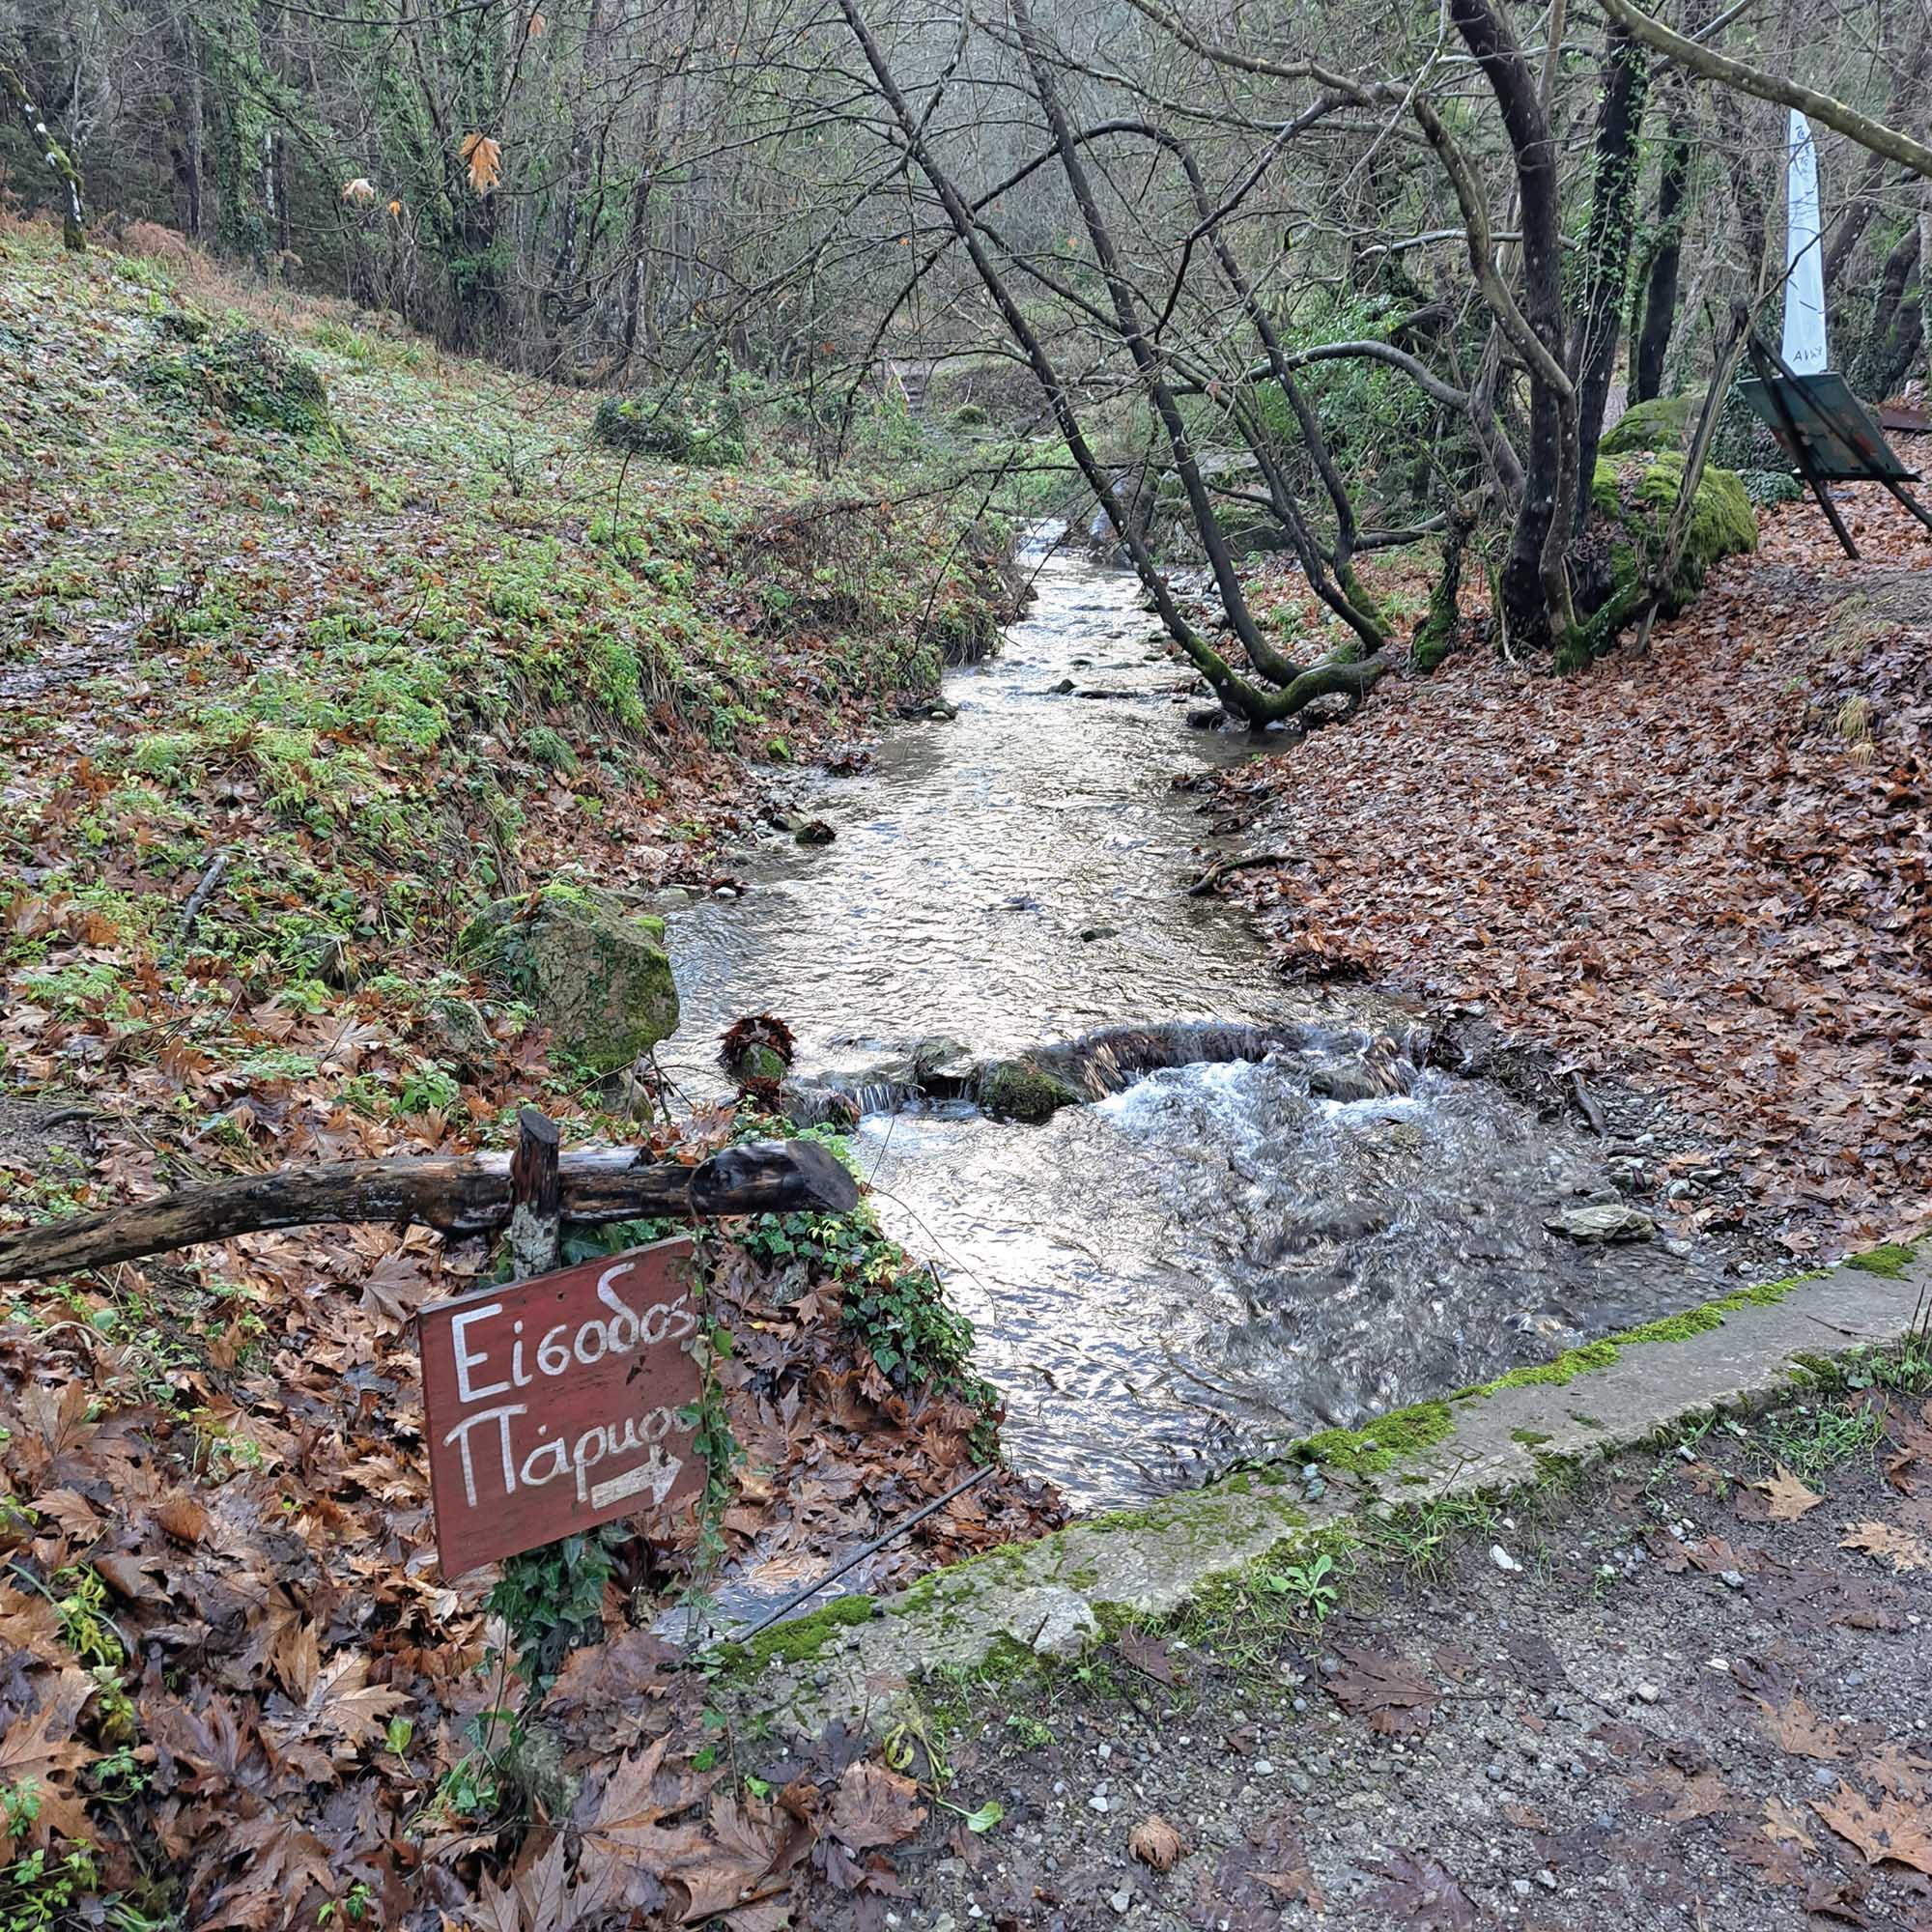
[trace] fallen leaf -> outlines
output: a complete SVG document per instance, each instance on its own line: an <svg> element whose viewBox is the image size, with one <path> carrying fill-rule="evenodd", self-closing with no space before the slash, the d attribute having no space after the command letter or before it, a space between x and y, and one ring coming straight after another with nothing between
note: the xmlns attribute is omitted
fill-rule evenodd
<svg viewBox="0 0 1932 1932"><path fill-rule="evenodd" d="M1129 1835L1128 1848L1132 1857L1157 1871L1166 1872L1184 1855L1185 1847L1180 1834L1158 1813L1151 1815L1133 1828Z"/></svg>
<svg viewBox="0 0 1932 1932"><path fill-rule="evenodd" d="M1338 1644L1334 1650L1344 1668L1325 1682L1329 1692L1349 1715L1365 1718L1372 1732L1407 1741L1424 1737L1431 1726L1439 1694L1435 1686L1406 1662L1380 1657L1361 1647Z"/></svg>
<svg viewBox="0 0 1932 1932"><path fill-rule="evenodd" d="M1823 1501L1822 1495L1811 1491L1783 1465L1779 1464L1774 1476L1751 1486L1765 1494L1768 1500L1768 1515L1771 1520L1787 1522L1797 1520Z"/></svg>
<svg viewBox="0 0 1932 1932"><path fill-rule="evenodd" d="M1391 1853L1383 1863L1368 1867L1386 1881L1372 1893L1370 1903L1422 1932L1468 1932L1476 1923L1475 1906L1457 1879L1435 1859L1400 1850Z"/></svg>
<svg viewBox="0 0 1932 1932"><path fill-rule="evenodd" d="M1837 1762L1854 1756L1854 1746L1831 1720L1816 1713L1803 1697L1793 1697L1787 1704L1776 1706L1760 1698L1759 1728L1770 1741L1787 1752L1826 1763Z"/></svg>
<svg viewBox="0 0 1932 1932"><path fill-rule="evenodd" d="M1815 1841L1806 1831L1803 1813L1780 1798L1773 1797L1766 1801L1761 1830L1764 1835L1775 1843L1791 1843L1805 1851L1816 1850Z"/></svg>
<svg viewBox="0 0 1932 1932"><path fill-rule="evenodd" d="M848 1766L834 1792L829 1816L829 1830L852 1852L888 1845L909 1838L926 1817L926 1807L918 1802L918 1788L914 1780L867 1758Z"/></svg>
<svg viewBox="0 0 1932 1932"><path fill-rule="evenodd" d="M1842 1779L1829 1798L1812 1801L1812 1807L1829 1828L1857 1848L1870 1865L1892 1861L1932 1876L1932 1821L1923 1805L1888 1797L1874 1804Z"/></svg>
<svg viewBox="0 0 1932 1932"><path fill-rule="evenodd" d="M1114 1647L1125 1662L1161 1685L1171 1687L1177 1682L1177 1672L1167 1641L1131 1628L1122 1630L1116 1638Z"/></svg>
<svg viewBox="0 0 1932 1932"><path fill-rule="evenodd" d="M1895 1575L1932 1569L1932 1543L1884 1522L1869 1520L1852 1524L1840 1542L1839 1548L1864 1552L1889 1564Z"/></svg>

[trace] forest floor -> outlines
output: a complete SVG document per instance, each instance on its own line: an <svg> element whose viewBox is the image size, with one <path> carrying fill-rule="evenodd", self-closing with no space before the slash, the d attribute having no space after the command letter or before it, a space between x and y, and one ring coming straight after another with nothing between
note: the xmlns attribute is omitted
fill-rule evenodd
<svg viewBox="0 0 1932 1932"><path fill-rule="evenodd" d="M1747 1224L1801 1258L1831 1254L1922 1224L1932 1209L1932 555L1924 531L1873 484L1840 492L1862 560L1847 559L1808 501L1767 512L1758 554L1724 561L1692 608L1659 626L1643 658L1629 640L1587 674L1559 680L1472 643L1428 679L1387 678L1356 719L1228 773L1209 808L1217 827L1292 858L1240 875L1238 890L1271 934L1280 970L1289 978L1361 977L1421 995L1432 1010L1477 1006L1514 1039L1542 1043L1587 1076L1610 1075L1667 1098L1708 1140L1673 1157L1685 1177L1716 1158L1744 1187L1685 1208L1692 1231Z"/></svg>

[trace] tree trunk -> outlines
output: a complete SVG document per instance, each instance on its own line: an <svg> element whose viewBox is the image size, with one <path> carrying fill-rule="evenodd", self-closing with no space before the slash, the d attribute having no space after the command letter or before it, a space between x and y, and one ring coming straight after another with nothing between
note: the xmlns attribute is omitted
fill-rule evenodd
<svg viewBox="0 0 1932 1932"><path fill-rule="evenodd" d="M0 65L0 88L10 96L26 129L27 137L60 184L64 246L72 252L84 251L86 243L81 176L65 148L54 135L44 116L35 102L21 75L11 67Z"/></svg>
<svg viewBox="0 0 1932 1932"><path fill-rule="evenodd" d="M1577 386L1577 476L1571 528L1580 534L1593 501L1590 488L1612 371L1627 282L1636 188L1638 133L1642 122L1648 79L1646 56L1627 31L1613 22L1606 33L1604 76L1596 135L1593 196L1584 255L1584 283L1580 310L1570 346L1567 368Z"/></svg>
<svg viewBox="0 0 1932 1932"><path fill-rule="evenodd" d="M1521 240L1521 313L1544 355L1530 362L1530 412L1523 486L1500 583L1501 605L1511 635L1520 644L1538 649L1556 642L1573 625L1564 554L1578 477L1576 397L1562 368L1565 350L1561 287L1561 211L1555 139L1534 74L1500 13L1486 0L1450 0L1450 18L1482 70L1497 101L1515 161Z"/></svg>
<svg viewBox="0 0 1932 1932"><path fill-rule="evenodd" d="M1665 360L1677 310L1684 223L1691 153L1688 108L1680 104L1671 115L1668 141L1661 163L1656 214L1657 238L1645 278L1641 314L1633 365L1632 401L1640 403L1661 395Z"/></svg>

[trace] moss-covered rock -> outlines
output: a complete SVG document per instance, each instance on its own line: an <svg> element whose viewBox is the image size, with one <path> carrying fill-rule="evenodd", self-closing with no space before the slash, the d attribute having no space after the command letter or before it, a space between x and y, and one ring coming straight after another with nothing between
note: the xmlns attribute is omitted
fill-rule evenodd
<svg viewBox="0 0 1932 1932"><path fill-rule="evenodd" d="M1681 451L1689 440L1691 426L1701 410L1703 397L1689 392L1675 396L1654 398L1632 406L1603 437L1599 446L1601 455L1615 456L1650 451Z"/></svg>
<svg viewBox="0 0 1932 1932"><path fill-rule="evenodd" d="M680 1008L660 919L632 912L611 894L572 884L554 883L526 897L497 900L467 924L458 941L458 960L510 996L530 1001L569 1052L598 1073L620 1070L676 1030Z"/></svg>
<svg viewBox="0 0 1932 1932"><path fill-rule="evenodd" d="M1575 669L1608 647L1644 604L1647 584L1682 487L1686 464L1682 454L1666 453L1625 459L1600 458L1593 476L1592 498L1608 534L1609 588L1556 658L1559 669ZM1715 564L1725 556L1754 552L1758 536L1755 515L1739 475L1707 466L1699 484L1678 562L1664 590L1662 610L1674 616L1694 599Z"/></svg>
<svg viewBox="0 0 1932 1932"><path fill-rule="evenodd" d="M979 1072L976 1096L982 1110L995 1118L1029 1122L1044 1122L1063 1106L1079 1103L1083 1097L1069 1083L1023 1060L992 1062Z"/></svg>
<svg viewBox="0 0 1932 1932"><path fill-rule="evenodd" d="M332 425L323 377L310 365L259 329L247 328L213 340L191 339L177 353L154 352L139 365L142 382L155 394L213 411L232 423L275 429L299 438L327 432Z"/></svg>

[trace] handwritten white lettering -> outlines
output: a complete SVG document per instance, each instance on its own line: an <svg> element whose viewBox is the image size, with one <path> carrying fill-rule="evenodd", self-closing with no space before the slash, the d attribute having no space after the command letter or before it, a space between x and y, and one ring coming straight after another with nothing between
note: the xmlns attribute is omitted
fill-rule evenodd
<svg viewBox="0 0 1932 1932"><path fill-rule="evenodd" d="M502 1381L481 1389L472 1386L469 1378L471 1369L480 1369L489 1359L487 1352L471 1352L467 1342L467 1328L503 1312L502 1302L495 1302L455 1316L451 1323L459 1397L465 1403L485 1400L507 1391L511 1384Z"/></svg>

